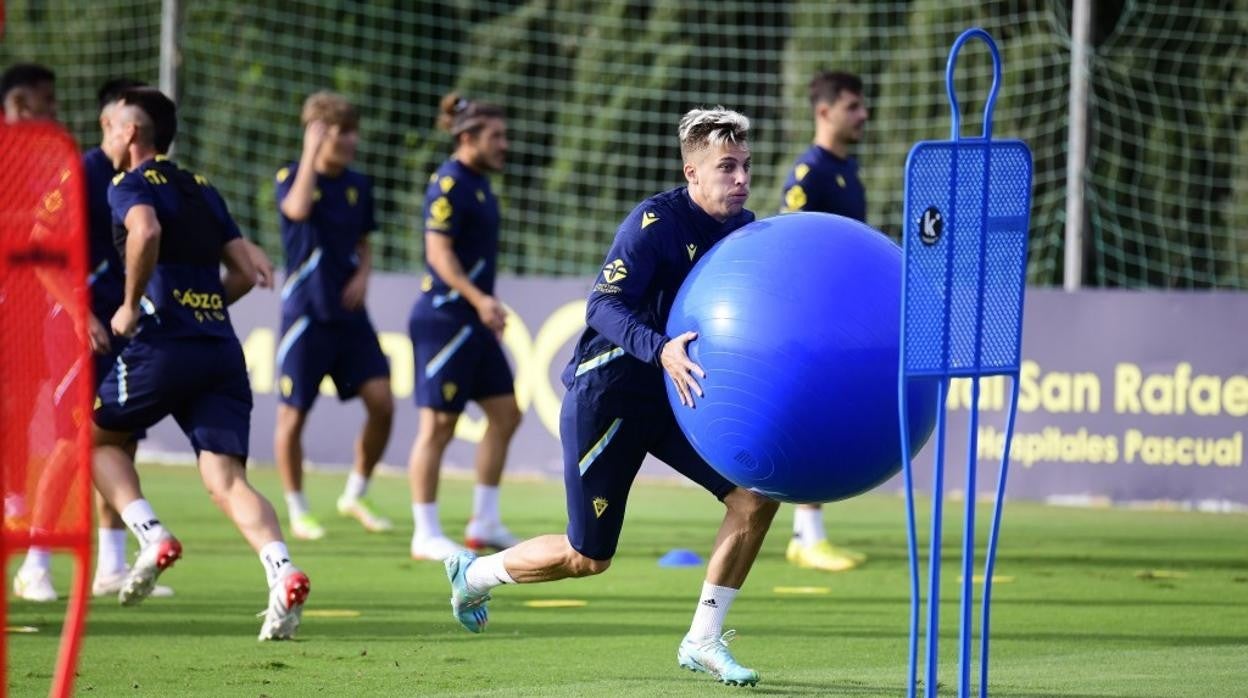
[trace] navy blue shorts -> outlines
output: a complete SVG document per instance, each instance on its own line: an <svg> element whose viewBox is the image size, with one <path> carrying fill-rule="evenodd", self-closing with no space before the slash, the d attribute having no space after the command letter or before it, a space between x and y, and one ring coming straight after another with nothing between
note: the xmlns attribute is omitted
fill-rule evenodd
<svg viewBox="0 0 1248 698"><path fill-rule="evenodd" d="M112 335L110 339L110 348L108 352L103 354L92 353L94 365L94 381L95 389L97 396L106 377L129 342L127 338ZM142 440L146 435L146 430L139 430L133 433L133 440ZM102 320L107 328L110 317Z"/></svg>
<svg viewBox="0 0 1248 698"><path fill-rule="evenodd" d="M330 376L336 388L339 399L344 401L355 397L366 382L376 378L389 378L390 373L388 361L381 349L377 333L366 313L356 313L344 320L332 322L320 322L305 315L283 317L282 336L276 358L279 374L279 398L281 402L303 411L309 410L318 397L320 384L326 375Z"/></svg>
<svg viewBox="0 0 1248 698"><path fill-rule="evenodd" d="M620 416L597 407L595 402L570 391L565 397L561 408L560 433L563 450L565 489L569 521L567 535L573 548L590 559L609 560L614 556L623 524L628 493L647 453L653 455L721 500L736 487L699 456L678 426L668 404L656 404L653 410L629 412L646 416Z"/></svg>
<svg viewBox="0 0 1248 698"><path fill-rule="evenodd" d="M134 434L150 427L171 414L189 439L197 454L201 451L238 456L245 461L248 453L252 395L241 345L235 338L162 339L157 342L131 341L113 363L100 386L94 417L95 424L105 430Z"/></svg>
<svg viewBox="0 0 1248 698"><path fill-rule="evenodd" d="M500 344L493 332L478 322L459 320L444 314L418 314L409 320L409 332L413 346L416 380L415 401L417 406L431 408L438 411L457 413L462 412L468 402L514 393L514 377Z"/></svg>

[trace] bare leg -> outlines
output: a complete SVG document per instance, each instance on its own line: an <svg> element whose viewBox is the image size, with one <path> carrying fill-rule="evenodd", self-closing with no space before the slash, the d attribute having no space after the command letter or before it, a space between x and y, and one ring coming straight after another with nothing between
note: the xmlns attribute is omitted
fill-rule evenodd
<svg viewBox="0 0 1248 698"><path fill-rule="evenodd" d="M501 553L504 566L508 574L517 583L536 583L553 581L566 578L592 576L606 571L611 564L611 560L595 560L587 557L572 548L565 534L539 536L525 541Z"/></svg>
<svg viewBox="0 0 1248 698"><path fill-rule="evenodd" d="M364 426L355 444L354 471L366 479L370 477L376 465L382 456L389 440L393 421L394 405L388 378L371 379L360 388L359 395L364 404L367 416Z"/></svg>
<svg viewBox="0 0 1248 698"><path fill-rule="evenodd" d="M243 461L236 457L203 451L199 458L199 467L202 481L215 503L235 525L254 550L259 552L265 544L283 539L276 514L271 504L247 482Z"/></svg>
<svg viewBox="0 0 1248 698"><path fill-rule="evenodd" d="M724 499L727 510L717 536L708 566L706 580L710 584L738 589L742 586L762 545L771 522L780 503L736 487Z"/></svg>
<svg viewBox="0 0 1248 698"><path fill-rule="evenodd" d="M499 486L510 442L521 421L521 414L514 395L503 395L484 399L479 402L487 418L487 427L476 452L476 472L478 485Z"/></svg>
<svg viewBox="0 0 1248 698"><path fill-rule="evenodd" d="M93 433L94 449L92 463L92 477L97 490L114 512L121 512L129 503L142 498L138 475L134 465L133 449L127 449L127 444L133 441L128 433L108 431L94 426Z"/></svg>
<svg viewBox="0 0 1248 698"><path fill-rule="evenodd" d="M301 438L306 420L307 412L285 404L278 404L275 432L275 459L285 492L301 492L303 479L303 450Z"/></svg>
<svg viewBox="0 0 1248 698"><path fill-rule="evenodd" d="M441 461L445 450L453 437L459 413L444 412L422 407L420 411L418 431L409 459L409 478L413 503L424 504L436 502Z"/></svg>

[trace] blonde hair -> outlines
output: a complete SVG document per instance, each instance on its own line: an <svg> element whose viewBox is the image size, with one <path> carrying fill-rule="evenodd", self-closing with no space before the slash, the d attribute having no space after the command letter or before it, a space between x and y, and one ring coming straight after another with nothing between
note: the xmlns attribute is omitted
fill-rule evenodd
<svg viewBox="0 0 1248 698"><path fill-rule="evenodd" d="M341 131L354 131L358 129L359 123L359 114L355 107L342 95L326 90L322 90L309 95L304 102L301 114L302 125L306 126L313 121L321 121L330 126L338 126Z"/></svg>
<svg viewBox="0 0 1248 698"><path fill-rule="evenodd" d="M688 160L690 155L710 147L719 147L729 142L748 147L749 119L740 113L718 106L713 109L692 109L683 116L680 122L678 133L682 158Z"/></svg>

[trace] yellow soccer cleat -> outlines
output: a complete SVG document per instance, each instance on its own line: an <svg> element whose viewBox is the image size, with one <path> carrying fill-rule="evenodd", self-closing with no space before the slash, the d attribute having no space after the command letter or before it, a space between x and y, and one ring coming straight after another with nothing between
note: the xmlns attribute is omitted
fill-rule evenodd
<svg viewBox="0 0 1248 698"><path fill-rule="evenodd" d="M786 550L786 559L791 563L801 568L835 572L846 571L854 568L866 560L866 556L858 552L834 546L825 539L813 544L803 545L798 537L794 537L790 541Z"/></svg>

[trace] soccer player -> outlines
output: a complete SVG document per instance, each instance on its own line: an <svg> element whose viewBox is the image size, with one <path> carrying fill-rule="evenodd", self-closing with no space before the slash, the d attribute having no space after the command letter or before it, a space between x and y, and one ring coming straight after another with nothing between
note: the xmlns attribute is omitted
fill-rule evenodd
<svg viewBox="0 0 1248 698"><path fill-rule="evenodd" d="M869 114L863 95L863 83L859 77L850 73L824 71L815 75L808 86L815 127L814 142L797 160L784 185L780 212L813 211L835 214L865 222L866 210L865 190L858 176L858 162L850 153L852 147L861 141ZM793 535L786 550L786 559L797 566L834 572L849 570L865 561L865 554L832 545L827 537L821 505L798 505L795 509Z"/></svg>
<svg viewBox="0 0 1248 698"><path fill-rule="evenodd" d="M124 339L111 342L104 325L121 302L122 266L112 242L112 228L106 193L114 172L111 163L98 147L84 153L83 160L89 219L89 285L92 296L92 313L88 318L88 338L94 353L96 386L124 344ZM37 65L18 65L8 70L0 81L5 85L4 102L13 106L4 112L10 121L55 119L55 77L52 71ZM120 517L96 491L95 500L99 523L96 572L91 591L96 596L116 594L128 570L125 557L126 530ZM56 601L58 596L51 582L49 549L32 546L13 581L15 595L28 601L43 602ZM105 127L110 106L124 89L140 84L129 80L114 80L105 84L98 93L101 129ZM172 589L159 585L153 592L153 596L172 596ZM135 443L127 446L132 457Z"/></svg>
<svg viewBox="0 0 1248 698"><path fill-rule="evenodd" d="M296 632L310 587L308 577L291 563L273 506L247 482L245 470L252 400L242 349L230 323L227 307L251 289L256 278L248 250L221 197L205 178L182 169L165 157L176 133L176 108L171 100L152 88L126 90L109 121L102 147L119 173L108 192L119 249L126 266L123 301L109 322L113 334L131 339L101 384L95 413L93 478L97 487L140 541L141 550L118 595L123 606L137 603L149 595L159 575L181 557L182 545L165 527L141 492L139 477L125 447L136 432L148 428L167 415L173 416L195 448L202 481L213 499L259 555L269 585L269 602L259 635L260 640L288 639Z"/></svg>
<svg viewBox="0 0 1248 698"><path fill-rule="evenodd" d="M371 475L389 440L393 411L389 366L364 304L371 270L371 248L367 234L376 229L371 179L351 168L359 138L359 118L355 107L339 94L321 90L306 98L300 115L305 132L300 160L280 168L276 176L276 193L286 265L286 281L282 290L282 336L277 355L280 394L274 439L277 465L283 481L292 533L296 538L315 540L325 536L325 529L312 514L303 491L302 432L324 376L332 377L340 400L361 398L367 418L354 447L354 467L336 504L339 514L357 519L367 531L390 531L392 522L380 515L365 496Z"/></svg>
<svg viewBox="0 0 1248 698"><path fill-rule="evenodd" d="M0 79L0 97L5 123L12 124L33 121L56 121L55 73L47 67L37 64L16 64L6 69ZM56 601L58 597L51 583L50 570L50 549L32 545L14 577L13 586L15 595L27 601L40 602ZM10 481L15 482L23 480L30 454L28 441L20 439L17 453L4 454L10 459L16 471L23 474L21 478L10 475ZM6 519L23 517L28 514L28 504L22 494L6 492ZM31 405L12 405L9 417L15 424L33 421L36 407ZM62 317L54 321L50 316L45 323L45 339L49 331L55 333L65 321ZM33 507L38 507L39 502L32 502ZM45 468L52 464L45 462Z"/></svg>
<svg viewBox="0 0 1248 698"><path fill-rule="evenodd" d="M465 534L467 547L505 549L517 541L502 523L499 511L499 485L510 441L522 419L514 394L514 378L498 340L505 326L505 308L494 295L500 224L499 206L487 175L502 170L508 147L505 114L499 106L465 99L452 92L441 100L438 126L451 134L456 149L430 178L425 199L425 258L428 271L409 320L417 380L415 399L419 410L419 424L409 461L414 531L410 553L414 559L442 560L463 549L443 534L438 516L437 493L441 460L467 402L476 401L489 421L476 453L476 483L472 515Z"/></svg>
<svg viewBox="0 0 1248 698"><path fill-rule="evenodd" d="M679 123L679 136L686 186L655 195L638 205L621 224L587 304L587 325L562 379L567 388L560 423L569 524L565 533L532 538L500 553L480 558L467 551L445 561L452 588L452 611L467 630L481 633L488 619L486 608L491 589L503 584L543 582L606 572L616 551L631 485L647 453L653 454L721 500L726 507L691 626L678 648L678 665L732 684L756 684L758 672L740 665L726 647L735 630L721 634L723 621L759 550L779 503L737 487L711 468L694 450L678 426L665 394L664 373L677 389L684 409L692 409L703 393L697 381L706 374L687 356L687 345L697 337L693 331L671 338L663 334L675 293L700 257L727 234L755 219L745 207L750 181L749 121L744 115L721 108L689 111Z"/></svg>
<svg viewBox="0 0 1248 698"><path fill-rule="evenodd" d="M11 66L0 77L0 105L3 109L5 123L11 124L25 121L42 120L55 120L57 116L57 102L55 88L55 73L43 65L24 63Z"/></svg>

